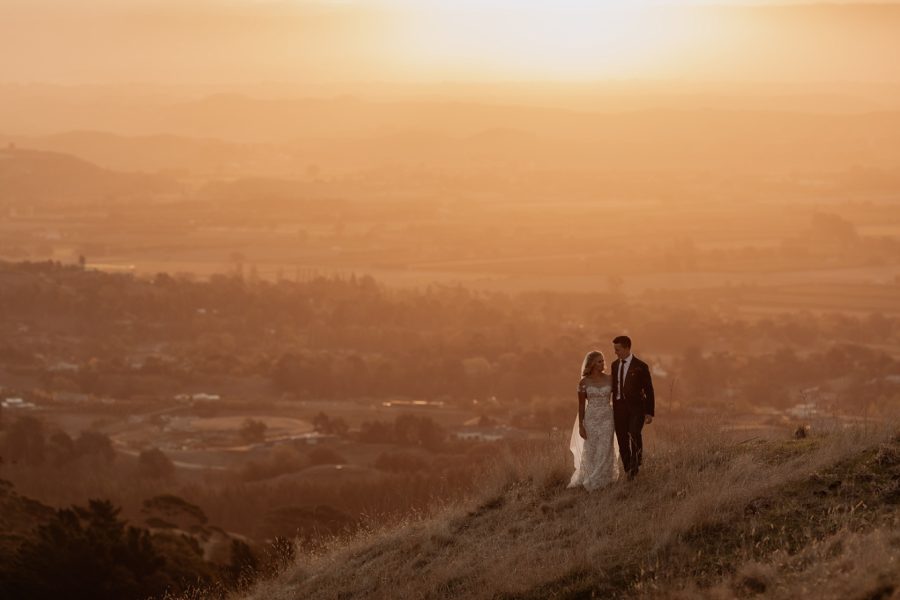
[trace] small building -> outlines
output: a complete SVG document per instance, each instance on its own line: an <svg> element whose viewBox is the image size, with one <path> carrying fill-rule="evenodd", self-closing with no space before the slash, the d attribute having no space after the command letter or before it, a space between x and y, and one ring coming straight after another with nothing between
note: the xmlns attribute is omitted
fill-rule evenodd
<svg viewBox="0 0 900 600"><path fill-rule="evenodd" d="M439 409L444 407L444 401L410 400L392 400L382 402L382 406L388 408L430 408Z"/></svg>
<svg viewBox="0 0 900 600"><path fill-rule="evenodd" d="M55 372L77 372L80 370L80 366L77 364L65 361L58 361L48 367L48 371Z"/></svg>
<svg viewBox="0 0 900 600"><path fill-rule="evenodd" d="M454 434L457 439L463 440L489 442L494 442L511 438L520 438L528 435L521 430L502 425L500 426L465 426L455 431Z"/></svg>
<svg viewBox="0 0 900 600"><path fill-rule="evenodd" d="M25 410L38 408L36 404L32 402L27 402L23 399L18 397L8 397L1 402L0 404L3 408L14 409L14 410L21 409Z"/></svg>
<svg viewBox="0 0 900 600"><path fill-rule="evenodd" d="M269 440L264 444L267 446L274 446L284 442L290 442L296 445L316 445L331 440L337 439L337 436L333 434L326 434L316 431L298 434L294 434Z"/></svg>
<svg viewBox="0 0 900 600"><path fill-rule="evenodd" d="M466 428L455 432L456 439L471 441L495 442L504 439L504 435L503 434L492 429L482 428Z"/></svg>
<svg viewBox="0 0 900 600"><path fill-rule="evenodd" d="M203 392L198 393L190 393L192 394L184 393L175 395L174 398L177 402L185 403L196 402L217 402L221 400L221 396L218 394L211 394Z"/></svg>
<svg viewBox="0 0 900 600"><path fill-rule="evenodd" d="M816 403L801 403L793 406L785 411L791 416L797 418L810 418L816 416L819 412Z"/></svg>

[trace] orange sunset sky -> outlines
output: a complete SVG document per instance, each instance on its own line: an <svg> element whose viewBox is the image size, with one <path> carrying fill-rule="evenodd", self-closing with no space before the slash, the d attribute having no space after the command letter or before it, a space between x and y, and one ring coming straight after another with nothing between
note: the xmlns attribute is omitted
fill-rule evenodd
<svg viewBox="0 0 900 600"><path fill-rule="evenodd" d="M508 0L278 0L0 0L0 83L48 82L61 84L147 82L175 84L229 82L409 82L476 81L713 80L822 82L829 81L897 82L900 78L900 4L820 4L723 2L719 3L563 0L544 1Z"/></svg>

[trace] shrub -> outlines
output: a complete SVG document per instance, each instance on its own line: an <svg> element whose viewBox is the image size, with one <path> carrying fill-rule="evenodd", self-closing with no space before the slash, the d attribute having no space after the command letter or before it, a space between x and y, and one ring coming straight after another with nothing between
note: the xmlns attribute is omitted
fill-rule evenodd
<svg viewBox="0 0 900 600"><path fill-rule="evenodd" d="M157 448L152 448L141 452L138 458L138 468L140 476L152 479L159 479L168 478L174 475L175 467L173 463L162 451Z"/></svg>
<svg viewBox="0 0 900 600"><path fill-rule="evenodd" d="M257 481L272 478L284 474L299 471L307 466L307 460L293 449L286 447L279 447L262 461L250 461L243 466L240 471L240 477L245 481Z"/></svg>
<svg viewBox="0 0 900 600"><path fill-rule="evenodd" d="M77 455L82 456L98 456L110 463L115 457L115 450L113 449L112 442L108 435L102 433L89 431L83 431L74 442L74 449Z"/></svg>
<svg viewBox="0 0 900 600"><path fill-rule="evenodd" d="M326 448L319 447L310 451L307 457L311 465L336 464L345 464L346 460L339 454L336 451Z"/></svg>
<svg viewBox="0 0 900 600"><path fill-rule="evenodd" d="M166 562L153 546L148 531L127 526L118 517L120 510L107 501L91 500L87 508L77 507L59 510L51 522L38 528L36 539L26 541L19 549L15 557L15 579L11 586L12 597L29 598L63 598L100 600L109 599L141 598L160 593L160 580L156 575Z"/></svg>
<svg viewBox="0 0 900 600"><path fill-rule="evenodd" d="M246 419L239 431L239 434L242 440L246 443L259 443L264 441L266 432L268 428L264 422L252 419Z"/></svg>
<svg viewBox="0 0 900 600"><path fill-rule="evenodd" d="M408 452L385 452L378 456L375 462L375 467L381 470L392 472L411 472L428 469L428 462L418 455Z"/></svg>

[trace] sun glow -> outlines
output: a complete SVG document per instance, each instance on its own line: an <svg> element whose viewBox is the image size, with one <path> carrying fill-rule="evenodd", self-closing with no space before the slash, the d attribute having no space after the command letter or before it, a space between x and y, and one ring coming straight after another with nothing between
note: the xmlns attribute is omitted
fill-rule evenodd
<svg viewBox="0 0 900 600"><path fill-rule="evenodd" d="M414 67L430 66L444 73L459 75L485 74L513 78L576 79L599 76L629 77L634 73L662 72L671 56L688 41L692 31L689 20L672 9L640 2L566 0L555 2L492 0L487 2L459 1L452 3L421 1L404 6L412 20L406 36L399 46L401 60Z"/></svg>

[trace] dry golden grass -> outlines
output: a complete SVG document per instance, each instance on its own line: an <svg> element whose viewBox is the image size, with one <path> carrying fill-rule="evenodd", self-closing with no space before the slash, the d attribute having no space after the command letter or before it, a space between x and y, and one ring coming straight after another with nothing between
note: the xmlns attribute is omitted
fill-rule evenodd
<svg viewBox="0 0 900 600"><path fill-rule="evenodd" d="M621 482L595 493L566 489L570 468L565 440L559 438L504 454L485 477L475 497L397 526L365 533L306 554L278 577L261 583L240 598L282 600L298 598L543 598L671 596L746 597L759 593L792 598L834 583L834 589L873 590L872 597L886 598L900 587L897 571L900 488L900 438L895 427L825 431L805 440L737 440L712 425L668 427L654 424L648 432L655 442L637 482Z"/></svg>

